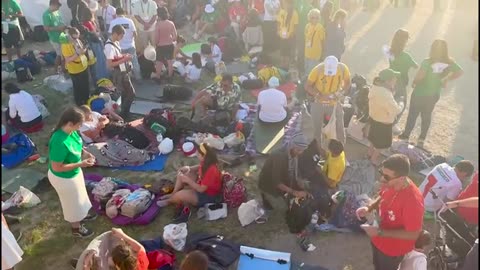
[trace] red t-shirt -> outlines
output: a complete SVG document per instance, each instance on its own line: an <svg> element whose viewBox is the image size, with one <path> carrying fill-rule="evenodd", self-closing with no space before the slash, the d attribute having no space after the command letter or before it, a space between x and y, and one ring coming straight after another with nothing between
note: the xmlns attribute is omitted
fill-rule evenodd
<svg viewBox="0 0 480 270"><path fill-rule="evenodd" d="M459 195L457 199L458 200L474 197L478 197L478 171L473 177L471 182ZM469 223L471 224L478 225L478 209L474 208L458 207L457 209L457 213L462 217Z"/></svg>
<svg viewBox="0 0 480 270"><path fill-rule="evenodd" d="M207 170L203 176L202 173L202 168L203 164L200 164L198 173L199 177L198 185L199 184L200 185L207 186L205 193L211 196L215 196L218 195L221 190L222 184L221 173L216 165L211 165Z"/></svg>
<svg viewBox="0 0 480 270"><path fill-rule="evenodd" d="M93 22L91 21L85 21L81 24L85 27L91 32L95 32L95 26Z"/></svg>
<svg viewBox="0 0 480 270"><path fill-rule="evenodd" d="M389 188L382 188L381 193L381 201L379 206L380 228L383 230L395 230L402 229L408 231L420 231L423 225L424 205L422 194L416 185L410 180L410 184L405 188L399 191ZM409 252L414 249L415 240L407 240L394 238L382 237L378 236L371 239L374 245L387 256L401 256Z"/></svg>
<svg viewBox="0 0 480 270"><path fill-rule="evenodd" d="M238 22L237 17L239 20L239 22L242 27L246 24L247 14L247 9L241 4L236 4L230 7L228 12L230 20L232 20Z"/></svg>
<svg viewBox="0 0 480 270"><path fill-rule="evenodd" d="M143 251L139 251L137 255L137 269L135 270L148 270L149 262L148 258L145 251L141 250Z"/></svg>

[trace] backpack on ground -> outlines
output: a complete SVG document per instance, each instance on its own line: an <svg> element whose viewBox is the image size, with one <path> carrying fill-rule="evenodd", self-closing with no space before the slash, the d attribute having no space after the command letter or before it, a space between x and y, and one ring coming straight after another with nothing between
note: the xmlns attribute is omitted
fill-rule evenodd
<svg viewBox="0 0 480 270"><path fill-rule="evenodd" d="M143 79L149 79L151 78L151 74L155 72L155 66L154 62L147 59L142 55L141 54L138 58L138 59L140 70L141 75Z"/></svg>
<svg viewBox="0 0 480 270"><path fill-rule="evenodd" d="M34 81L32 80L34 79L28 66L23 63L20 62L16 60L14 62L15 69L15 73L17 80L17 82L22 83L30 81Z"/></svg>
<svg viewBox="0 0 480 270"><path fill-rule="evenodd" d="M162 100L165 101L174 101L178 100L180 101L187 100L191 97L193 93L193 89L190 88L185 86L167 84L167 85L164 86Z"/></svg>
<svg viewBox="0 0 480 270"><path fill-rule="evenodd" d="M149 263L148 269L172 270L174 266L176 259L176 258L175 254L163 249L159 249L161 250L156 250L148 252L146 253Z"/></svg>
<svg viewBox="0 0 480 270"><path fill-rule="evenodd" d="M29 68L33 76L34 75L39 74L41 71L41 64L36 57L33 51L31 49L28 53L23 56L22 55L22 59L28 62L29 62Z"/></svg>
<svg viewBox="0 0 480 270"><path fill-rule="evenodd" d="M121 207L121 214L128 217L133 218L139 216L145 212L149 208L152 203L155 196L149 191L145 189L141 188L129 194L125 201Z"/></svg>
<svg viewBox="0 0 480 270"><path fill-rule="evenodd" d="M9 138L5 144L2 144L2 152L1 156L2 162L2 166L9 169L15 167L20 164L24 161L29 157L36 153L37 150L35 145L31 139L27 135L23 133L19 133Z"/></svg>
<svg viewBox="0 0 480 270"><path fill-rule="evenodd" d="M36 25L33 30L32 37L33 41L40 42L45 42L49 40L48 34L45 30L45 29L43 25Z"/></svg>
<svg viewBox="0 0 480 270"><path fill-rule="evenodd" d="M113 182L111 177L104 177L101 181L96 184L92 191L95 200L103 205L107 203L111 196L115 191L118 187L118 186L114 181Z"/></svg>
<svg viewBox="0 0 480 270"><path fill-rule="evenodd" d="M176 126L176 122L175 117L171 110L167 109L152 109L143 119L143 124L146 128L151 129L152 125L155 123L164 127L166 131L163 135L164 138L167 137L173 140L176 140L180 134L179 135L179 130Z"/></svg>
<svg viewBox="0 0 480 270"><path fill-rule="evenodd" d="M229 173L225 173L222 175L223 191L223 201L228 204L226 205L231 208L235 208L239 207L242 203L246 201L246 188L244 185L242 178L236 177Z"/></svg>
<svg viewBox="0 0 480 270"><path fill-rule="evenodd" d="M218 267L219 266L223 269L228 267L232 264L239 258L240 254L240 245L231 241L227 240L224 236L220 235L211 235L203 233L188 234L185 249L189 252L195 250L199 250L205 253L208 257L210 261L209 265L209 269L212 269L210 262Z"/></svg>
<svg viewBox="0 0 480 270"><path fill-rule="evenodd" d="M294 233L294 234L302 232L306 226L310 223L312 212L313 214L312 204L313 200L309 199L289 198L288 205L288 209L286 213L286 222L289 229L290 233Z"/></svg>
<svg viewBox="0 0 480 270"><path fill-rule="evenodd" d="M260 89L264 87L264 82L260 79L246 79L248 80L244 80L241 84L241 87L246 90L251 90Z"/></svg>

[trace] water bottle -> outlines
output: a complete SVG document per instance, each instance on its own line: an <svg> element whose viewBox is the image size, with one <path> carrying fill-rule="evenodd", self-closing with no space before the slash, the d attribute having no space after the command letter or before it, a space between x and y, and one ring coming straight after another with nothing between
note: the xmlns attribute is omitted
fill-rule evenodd
<svg viewBox="0 0 480 270"><path fill-rule="evenodd" d="M311 234L312 233L315 231L315 226L316 228L319 218L319 214L318 210L314 212L311 217L311 220L308 230Z"/></svg>

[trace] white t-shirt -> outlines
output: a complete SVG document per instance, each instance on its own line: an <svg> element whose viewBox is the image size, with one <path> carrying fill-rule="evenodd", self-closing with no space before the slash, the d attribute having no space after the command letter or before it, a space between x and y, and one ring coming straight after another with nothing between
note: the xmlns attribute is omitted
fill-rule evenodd
<svg viewBox="0 0 480 270"><path fill-rule="evenodd" d="M261 106L260 110L259 115L260 120L270 123L274 123L283 121L287 117L287 112L285 108L287 105L287 97L283 92L273 88L272 88L261 91L259 94L257 104Z"/></svg>
<svg viewBox="0 0 480 270"><path fill-rule="evenodd" d="M143 20L147 22L149 22L152 18L152 17L157 15L157 4L152 0L147 0L147 4L146 2L145 4L143 0L139 0L138 2L133 5L132 14L138 16ZM155 30L155 23L154 21L148 30L145 30L149 32ZM145 31L144 28L143 24L139 23L138 25L139 31Z"/></svg>
<svg viewBox="0 0 480 270"><path fill-rule="evenodd" d="M399 270L427 270L427 259L426 255L418 251L414 250L412 250L412 251L406 254L403 259L398 269Z"/></svg>
<svg viewBox="0 0 480 270"><path fill-rule="evenodd" d="M120 40L120 47L122 50L126 50L135 47L134 36L134 32L136 32L135 24L134 23L131 19L121 16L116 18L111 21L110 26L108 33L111 34L112 32L113 27L120 24L121 25L125 28L125 33L124 37Z"/></svg>
<svg viewBox="0 0 480 270"><path fill-rule="evenodd" d="M265 12L264 17L264 21L276 21L278 12L279 12L281 6L279 0L265 0L264 3L264 8Z"/></svg>
<svg viewBox="0 0 480 270"><path fill-rule="evenodd" d="M447 163L443 163L438 165L430 172L422 183L419 188L422 193L424 198L424 202L425 210L432 212L439 210L442 206L440 199L445 202L448 200L455 200L458 196L462 189L462 184L455 172L454 168L450 167ZM433 195L430 192L432 189L437 195L439 199L435 199L433 199Z"/></svg>
<svg viewBox="0 0 480 270"><path fill-rule="evenodd" d="M218 45L214 44L212 48L212 56L217 56L212 58L215 64L218 64L221 60L222 62L222 52Z"/></svg>
<svg viewBox="0 0 480 270"><path fill-rule="evenodd" d="M115 61L120 59L124 57L123 56L121 52L117 47L119 47L119 42L112 42L117 45L115 46L111 44L110 45L111 40L109 40L105 43L104 52L105 56L107 60L113 60ZM125 63L123 63L117 66L119 67L121 71L126 71L126 67Z"/></svg>
<svg viewBox="0 0 480 270"><path fill-rule="evenodd" d="M103 18L105 25L107 25L111 24L111 21L114 20L116 13L116 8L111 5L109 5L105 7L100 7L97 12L97 16L99 16ZM107 30L109 30L108 28Z"/></svg>
<svg viewBox="0 0 480 270"><path fill-rule="evenodd" d="M93 140L84 134L84 132L96 129L97 126L99 122L99 120L102 116L102 115L96 112L92 111L92 120L83 122L83 123L79 129L81 136L85 143L91 143L94 141Z"/></svg>
<svg viewBox="0 0 480 270"><path fill-rule="evenodd" d="M192 64L188 64L186 67L186 74L188 79L192 81L198 81L200 78L202 69L201 68L197 68L196 66Z"/></svg>
<svg viewBox="0 0 480 270"><path fill-rule="evenodd" d="M15 118L18 114L22 123L27 123L42 115L38 108L32 96L24 90L20 90L20 93L10 94L9 97L9 114L11 118Z"/></svg>

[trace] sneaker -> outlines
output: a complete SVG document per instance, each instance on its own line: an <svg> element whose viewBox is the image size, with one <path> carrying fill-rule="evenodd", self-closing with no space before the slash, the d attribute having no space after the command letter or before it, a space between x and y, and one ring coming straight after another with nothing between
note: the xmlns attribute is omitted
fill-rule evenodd
<svg viewBox="0 0 480 270"><path fill-rule="evenodd" d="M84 221L91 221L95 220L98 216L96 213L92 212L93 213L89 213L83 220Z"/></svg>
<svg viewBox="0 0 480 270"><path fill-rule="evenodd" d="M178 217L173 220L173 223L176 224L183 223L187 223L191 215L191 212L189 207L184 207L182 210L182 211Z"/></svg>
<svg viewBox="0 0 480 270"><path fill-rule="evenodd" d="M78 229L72 229L72 234L76 237L83 238L87 238L93 235L94 234L92 230L87 229L82 223Z"/></svg>
<svg viewBox="0 0 480 270"><path fill-rule="evenodd" d="M72 269L76 269L76 266L79 260L75 258L74 258L70 260L69 265L70 265Z"/></svg>

